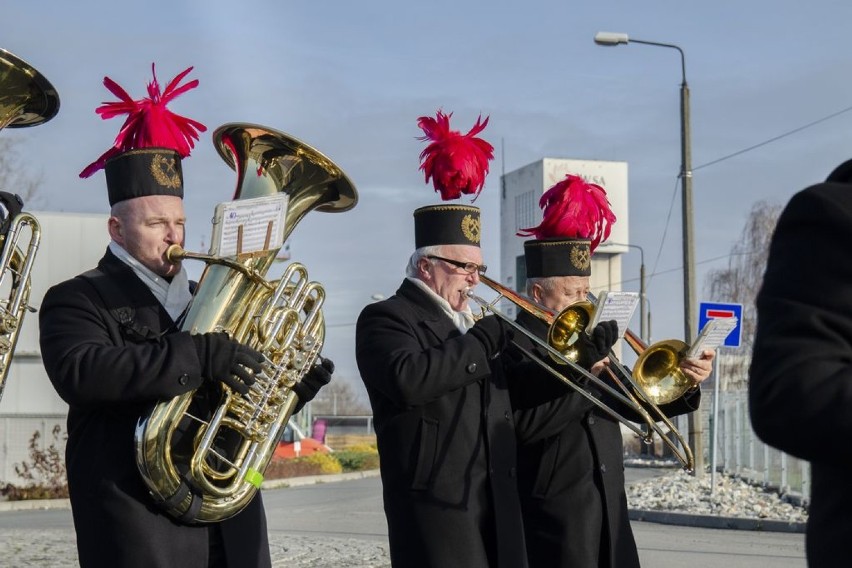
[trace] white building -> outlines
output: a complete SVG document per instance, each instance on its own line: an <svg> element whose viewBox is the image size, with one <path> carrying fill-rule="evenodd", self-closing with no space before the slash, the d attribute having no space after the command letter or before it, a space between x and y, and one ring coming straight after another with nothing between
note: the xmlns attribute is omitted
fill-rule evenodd
<svg viewBox="0 0 852 568"><path fill-rule="evenodd" d="M64 449L65 419L68 408L55 392L42 365L38 334L38 313L27 313L24 318L13 359L6 377L0 408L0 484L18 481L14 466L29 460L28 445L35 431L41 432L41 443L44 448L52 442L51 432L56 423L62 427L62 442L60 447ZM104 253L109 240L106 227L108 215L46 212L33 212L41 228L40 244L33 265L29 304L37 310L45 293L50 286L94 267ZM25 229L18 243L19 248L26 249L30 232ZM4 288L1 300L6 301L9 292Z"/></svg>
<svg viewBox="0 0 852 568"><path fill-rule="evenodd" d="M545 158L502 176L500 248L501 260L500 283L521 293L525 291L525 270L523 242L530 237L520 237L516 235L519 230L536 226L542 221L542 211L539 206L539 200L542 194L570 173L602 187L606 190L616 220L608 240L597 248L593 256L591 284L593 292L608 290L621 290L622 275L620 255L628 251L629 238L628 199L628 170L626 162ZM509 315L516 316L516 309L505 302L503 308Z"/></svg>

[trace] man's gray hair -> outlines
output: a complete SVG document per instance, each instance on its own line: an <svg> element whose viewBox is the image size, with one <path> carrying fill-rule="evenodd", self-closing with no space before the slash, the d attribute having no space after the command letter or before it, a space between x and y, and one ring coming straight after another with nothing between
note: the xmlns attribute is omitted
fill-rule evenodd
<svg viewBox="0 0 852 568"><path fill-rule="evenodd" d="M415 250L410 257L406 269L406 276L413 278L417 278L419 273L418 264L420 259L432 255L442 256L442 245L432 245L430 246L422 247Z"/></svg>
<svg viewBox="0 0 852 568"><path fill-rule="evenodd" d="M526 295L531 298L533 297L533 286L537 284L545 291L550 292L554 289L556 281L554 277L535 277L526 279Z"/></svg>

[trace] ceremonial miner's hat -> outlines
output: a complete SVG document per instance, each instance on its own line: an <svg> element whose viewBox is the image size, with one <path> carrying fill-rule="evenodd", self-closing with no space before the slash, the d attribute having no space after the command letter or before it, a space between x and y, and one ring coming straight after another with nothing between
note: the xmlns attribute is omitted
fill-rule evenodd
<svg viewBox="0 0 852 568"><path fill-rule="evenodd" d="M103 78L105 87L121 100L103 104L95 110L104 120L125 114L127 118L115 140L114 145L80 173L80 177L86 178L104 168L110 206L128 199L150 195L172 195L183 198L183 180L181 160L189 155L200 132L204 132L207 128L199 122L176 114L167 109L167 104L180 95L198 85L197 79L182 85L178 84L193 68L188 68L171 80L162 93L152 64L153 79L147 86L148 97L135 100L121 87L108 77Z"/></svg>
<svg viewBox="0 0 852 568"><path fill-rule="evenodd" d="M605 191L601 186L585 182L581 177L569 174L543 194L539 203L543 211L543 220L539 226L520 230L517 235L536 237L524 242L524 249L527 278L559 276L591 276L591 256L598 244L609 236L615 217L610 208Z"/></svg>
<svg viewBox="0 0 852 568"><path fill-rule="evenodd" d="M477 136L487 125L488 117L483 121L480 117L468 133L463 135L450 129L449 120L452 115L438 111L435 118L423 116L418 119L418 125L426 134L418 139L431 142L420 154L420 168L425 174L425 182L432 180L434 188L444 202L459 199L462 194L472 194L474 202L481 191L489 170L489 162L493 157L493 146ZM415 248L421 248L427 246L460 244L480 246L481 236L480 208L470 205L441 203L418 208L414 212L415 234Z"/></svg>

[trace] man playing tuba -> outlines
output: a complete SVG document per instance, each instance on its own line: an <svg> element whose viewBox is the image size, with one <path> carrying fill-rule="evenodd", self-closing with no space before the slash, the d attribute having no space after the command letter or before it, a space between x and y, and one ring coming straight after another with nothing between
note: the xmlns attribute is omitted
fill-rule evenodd
<svg viewBox="0 0 852 568"><path fill-rule="evenodd" d="M163 94L155 78L147 87L150 97L136 101L107 77L103 83L122 100L96 109L105 118L128 113L128 118L113 147L82 172L84 178L104 168L111 211L108 226L111 241L97 268L48 289L40 311L40 341L46 372L60 396L69 404L66 462L80 567L270 567L271 563L264 508L259 492L239 514L220 522L194 526L169 517L151 497L137 469L133 448L136 421L153 404L199 388L228 389L244 394L254 382L263 355L221 333L190 334L179 329L196 285L188 280L185 269L164 256L169 246L184 243L183 185L181 159L187 156L204 125L166 110L168 101L197 85L197 80L178 86L191 67L174 79ZM294 388L302 405L330 380L329 370L317 365Z"/></svg>

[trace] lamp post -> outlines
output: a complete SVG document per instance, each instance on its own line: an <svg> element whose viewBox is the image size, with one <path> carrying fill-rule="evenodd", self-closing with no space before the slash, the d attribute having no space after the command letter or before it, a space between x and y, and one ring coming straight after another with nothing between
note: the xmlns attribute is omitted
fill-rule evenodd
<svg viewBox="0 0 852 568"><path fill-rule="evenodd" d="M684 52L678 45L634 39L623 33L599 32L593 37L596 44L607 46L634 43L676 49L681 56L682 82L680 88L681 152L682 214L684 293L684 340L690 345L694 342L697 332L697 325L695 303L695 275L693 229L691 142L689 92L686 77ZM704 465L702 435L702 422L699 412L689 413L690 443L695 455L695 476L703 476Z"/></svg>

